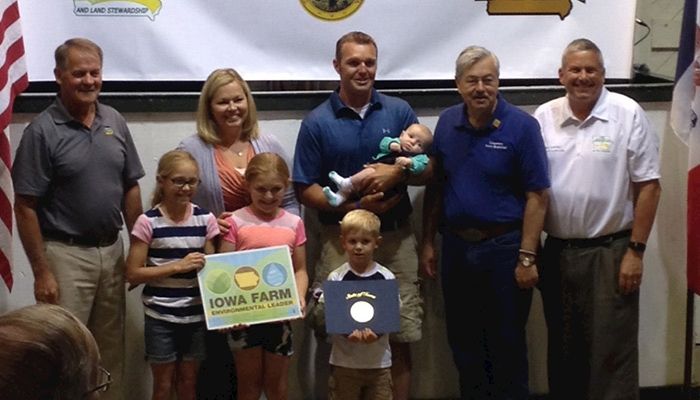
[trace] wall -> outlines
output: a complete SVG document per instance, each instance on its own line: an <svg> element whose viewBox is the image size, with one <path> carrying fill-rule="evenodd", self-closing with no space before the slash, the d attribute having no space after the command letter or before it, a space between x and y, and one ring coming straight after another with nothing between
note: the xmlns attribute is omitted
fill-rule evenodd
<svg viewBox="0 0 700 400"><path fill-rule="evenodd" d="M644 281L642 285L640 331L640 376L642 386L662 386L682 384L684 323L685 319L684 229L685 179L687 161L685 148L666 128L669 103L644 103L644 107L662 139L663 193L657 220L645 258ZM442 302L438 282L426 281L423 286L426 311L424 339L413 345L414 376L411 394L413 398L454 398L458 392L455 373L445 338ZM141 181L144 206L152 190L157 159L194 130L194 115L190 113L125 113L146 171L146 176ZM301 322L294 326L296 352L290 377L293 399L319 398L314 392L323 393L327 358ZM127 383L130 400L147 399L150 392L150 370L143 360L143 320L139 294L135 291L128 294ZM547 392L545 364L546 334L539 295L536 294L528 327L532 393ZM15 232L14 255L15 288L11 294L0 284L0 312L33 303L33 277ZM260 115L262 131L276 135L292 153L299 125L306 111L262 111ZM16 114L10 127L11 142L16 147L20 140L23 128L34 115ZM434 129L439 109L416 109L422 122ZM422 188L412 192L417 211L421 210ZM414 212L414 226L418 228L419 212ZM313 256L315 247L310 243L309 253ZM535 106L524 106L531 113ZM309 231L313 233L314 225L309 223ZM316 358L321 360L316 364L312 361Z"/></svg>
<svg viewBox="0 0 700 400"><path fill-rule="evenodd" d="M637 0L637 17L646 23L651 29L647 37L642 39L647 30L637 23L635 30L635 41L641 41L634 46L633 63L643 65L653 74L671 79L674 79L681 22L683 15L684 0Z"/></svg>

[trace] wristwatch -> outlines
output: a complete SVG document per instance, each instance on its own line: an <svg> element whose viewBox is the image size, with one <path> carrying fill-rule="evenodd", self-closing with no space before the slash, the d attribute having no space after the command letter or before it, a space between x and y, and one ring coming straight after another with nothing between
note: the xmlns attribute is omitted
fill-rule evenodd
<svg viewBox="0 0 700 400"><path fill-rule="evenodd" d="M528 268L536 264L536 259L535 255L520 253L518 259L519 263L523 265L523 267L524 267Z"/></svg>
<svg viewBox="0 0 700 400"><path fill-rule="evenodd" d="M641 242L631 241L630 241L628 245L629 248L641 254L646 250L646 244Z"/></svg>

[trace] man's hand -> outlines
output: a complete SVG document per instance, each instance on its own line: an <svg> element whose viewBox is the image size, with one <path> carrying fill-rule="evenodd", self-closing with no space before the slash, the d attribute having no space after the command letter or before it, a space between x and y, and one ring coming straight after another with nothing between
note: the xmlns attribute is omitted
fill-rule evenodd
<svg viewBox="0 0 700 400"><path fill-rule="evenodd" d="M404 178L403 168L398 165L390 165L378 163L365 165L365 167L370 167L374 169L374 173L363 179L364 187L358 189L364 194L371 194L389 191L401 183Z"/></svg>
<svg viewBox="0 0 700 400"><path fill-rule="evenodd" d="M534 287L537 283L539 279L538 271L536 266L534 265L527 267L523 266L520 262L518 262L515 271L515 277L518 287L522 289L528 289Z"/></svg>
<svg viewBox="0 0 700 400"><path fill-rule="evenodd" d="M384 198L384 192L377 192L379 193L368 194L364 196L359 200L359 204L362 208L372 212L375 214L380 215L386 212L396 206L402 198L402 194L397 194L387 198Z"/></svg>
<svg viewBox="0 0 700 400"><path fill-rule="evenodd" d="M35 275L34 288L35 300L40 303L58 304L60 297L59 288L54 275L47 266L41 274Z"/></svg>
<svg viewBox="0 0 700 400"><path fill-rule="evenodd" d="M419 271L422 276L433 279L437 278L437 263L435 247L433 241L425 241L421 243L419 259Z"/></svg>
<svg viewBox="0 0 700 400"><path fill-rule="evenodd" d="M623 257L621 264L619 278L619 288L622 294L630 294L640 289L642 280L643 264L641 255L634 251L635 250L628 249Z"/></svg>

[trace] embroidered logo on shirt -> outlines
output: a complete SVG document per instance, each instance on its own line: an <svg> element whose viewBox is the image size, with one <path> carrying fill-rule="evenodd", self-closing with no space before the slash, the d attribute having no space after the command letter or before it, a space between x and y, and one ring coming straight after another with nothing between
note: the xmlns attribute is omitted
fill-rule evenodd
<svg viewBox="0 0 700 400"><path fill-rule="evenodd" d="M592 152L604 152L608 153L611 152L613 142L607 137L601 136L593 138L593 147Z"/></svg>
<svg viewBox="0 0 700 400"><path fill-rule="evenodd" d="M108 127L106 129L105 127L104 134L107 136L112 136L114 133L113 129Z"/></svg>
<svg viewBox="0 0 700 400"><path fill-rule="evenodd" d="M487 148L502 150L506 150L509 148L503 143L490 140L485 146Z"/></svg>
<svg viewBox="0 0 700 400"><path fill-rule="evenodd" d="M391 133L391 129L386 128L382 128L382 134L385 135L390 135Z"/></svg>

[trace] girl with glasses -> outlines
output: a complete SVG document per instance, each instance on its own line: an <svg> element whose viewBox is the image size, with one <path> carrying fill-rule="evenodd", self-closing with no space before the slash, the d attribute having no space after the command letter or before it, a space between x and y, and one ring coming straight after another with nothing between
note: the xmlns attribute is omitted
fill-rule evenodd
<svg viewBox="0 0 700 400"><path fill-rule="evenodd" d="M197 271L205 266L204 256L214 252L213 239L220 233L215 216L191 202L199 182L199 168L194 158L185 151L173 150L164 154L159 161L152 207L138 218L132 231L132 238L127 264L126 278L131 285L146 284L142 293L145 315L145 343L146 357L150 362L153 375L153 399L171 399L171 392L175 390L178 400L195 399L198 365L205 355L204 338L206 328L197 277Z"/></svg>

